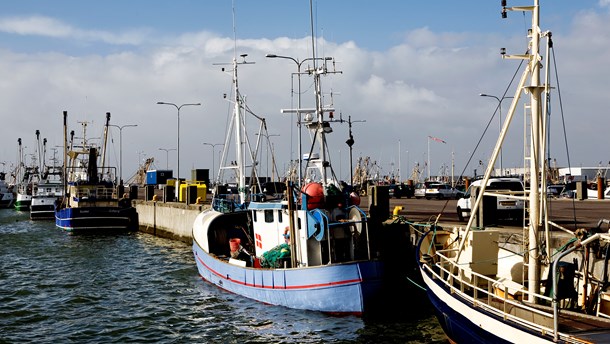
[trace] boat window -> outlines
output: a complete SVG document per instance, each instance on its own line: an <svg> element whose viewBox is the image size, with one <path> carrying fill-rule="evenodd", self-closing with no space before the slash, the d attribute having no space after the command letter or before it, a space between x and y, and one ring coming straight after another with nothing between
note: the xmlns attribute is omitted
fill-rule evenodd
<svg viewBox="0 0 610 344"><path fill-rule="evenodd" d="M258 211L254 210L253 212L252 210L253 220L255 222L257 222L257 215Z"/></svg>
<svg viewBox="0 0 610 344"><path fill-rule="evenodd" d="M266 223L270 223L274 222L274 219L273 210L265 210L265 221Z"/></svg>
<svg viewBox="0 0 610 344"><path fill-rule="evenodd" d="M283 222L282 215L282 210L279 210L277 211L278 215L278 221L279 223Z"/></svg>

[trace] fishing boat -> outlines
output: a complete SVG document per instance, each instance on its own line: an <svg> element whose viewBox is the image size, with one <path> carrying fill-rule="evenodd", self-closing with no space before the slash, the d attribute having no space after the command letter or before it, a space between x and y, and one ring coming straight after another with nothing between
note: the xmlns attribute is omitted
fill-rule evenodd
<svg viewBox="0 0 610 344"><path fill-rule="evenodd" d="M40 130L36 131L37 148L39 165L37 171L39 174L37 178L38 182L33 184L33 188L30 209L30 220L50 220L54 219L55 205L62 199L64 186L62 175L62 168L56 165L57 158L53 157L53 166L46 166L46 138L40 141Z"/></svg>
<svg viewBox="0 0 610 344"><path fill-rule="evenodd" d="M305 115L302 123L311 131L313 139L304 170L309 183L299 185L304 176L293 183L289 182L277 192L263 192L254 171L248 185L245 171L246 157L253 159L252 168L256 166L255 155L246 150L243 143L248 141L243 127L244 101L239 92L237 80L238 63L233 59L234 110L231 128L235 130L237 159L229 167L236 172L236 194L226 195L219 190L215 192L212 207L199 214L193 225L193 254L200 276L205 280L223 289L267 304L334 314L347 314L362 315L370 306L382 283L383 263L374 257L370 241L366 214L358 207L359 197L336 180L329 157L326 136L332 131L328 108L322 107L320 76L328 72L327 65L315 65L309 72L315 78L315 108L284 111ZM226 135L224 159L229 141ZM322 58L314 58L314 62L327 60Z"/></svg>
<svg viewBox="0 0 610 344"><path fill-rule="evenodd" d="M514 95L514 99L504 123L490 161L473 203L472 212L466 227L444 228L435 222L424 231L417 227L422 234L416 248L416 260L430 300L436 311L437 318L451 342L460 343L610 343L610 295L608 273L610 238L607 219L601 219L596 228L569 230L550 221L545 187L539 188L547 180L548 160L544 154L547 142L547 102L551 89L549 76L551 40L551 32L541 30L539 26L540 4L535 0L533 6L506 7L506 1L502 1L503 14L513 11L529 12L532 16L532 27L528 30L529 46L525 55L503 55L504 58L523 59L527 64ZM524 108L527 131L526 160L529 170L525 176L523 193L498 193L486 188L505 136L512 120L520 98L526 98ZM507 229L475 227L475 223L483 223L483 206L487 197L506 197L525 201L525 219L522 227L510 234ZM542 39L547 41L545 60L539 53ZM545 83L541 82L543 71Z"/></svg>
<svg viewBox="0 0 610 344"><path fill-rule="evenodd" d="M14 200L14 196L13 192L9 189L8 185L5 179L6 177L6 173L4 172L0 172L0 208L10 208L13 204Z"/></svg>
<svg viewBox="0 0 610 344"><path fill-rule="evenodd" d="M20 160L15 173L17 182L15 188L15 197L14 208L19 211L28 211L30 207L32 198L33 186L37 181L38 173L38 167L34 165L26 166L23 148L21 138L18 138L19 156Z"/></svg>
<svg viewBox="0 0 610 344"><path fill-rule="evenodd" d="M64 112L64 169L65 183L64 196L55 209L55 222L57 227L70 232L79 233L102 233L133 230L137 229L138 221L137 213L130 200L119 193L120 189L115 167L109 167L105 165L105 155L110 113L106 113L106 119L101 150L87 141L87 122L82 122L82 143L78 145L74 143L74 131L71 131L70 144L68 149L67 128L67 112Z"/></svg>

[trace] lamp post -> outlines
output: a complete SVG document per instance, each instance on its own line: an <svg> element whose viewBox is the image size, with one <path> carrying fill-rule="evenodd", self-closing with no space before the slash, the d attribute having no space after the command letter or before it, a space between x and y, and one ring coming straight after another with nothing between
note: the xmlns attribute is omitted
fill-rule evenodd
<svg viewBox="0 0 610 344"><path fill-rule="evenodd" d="M160 101L156 103L159 105L169 105L174 106L177 110L177 165L176 188L175 192L176 200L180 200L178 196L180 191L179 192L180 180L180 167L179 163L180 151L180 109L184 106L200 106L202 103L187 103L179 105L179 106L173 103L163 102Z"/></svg>
<svg viewBox="0 0 610 344"><path fill-rule="evenodd" d="M297 90L298 97L297 98L297 116L298 138L298 152L299 156L298 161L299 170L298 171L298 181L300 186L302 178L302 159L301 130L301 83L300 79L301 71L301 66L305 61L321 60L325 61L332 60L332 57L313 57L304 59L299 61L298 59L289 56L285 56L273 54L266 54L266 58L276 58L287 59L293 61L297 66L298 89Z"/></svg>
<svg viewBox="0 0 610 344"><path fill-rule="evenodd" d="M169 166L168 159L169 151L174 151L177 149L172 149L160 148L158 149L166 152L166 169L169 170Z"/></svg>
<svg viewBox="0 0 610 344"><path fill-rule="evenodd" d="M500 98L496 96L482 93L480 93L479 96L486 97L494 98L498 101L499 117L499 132L501 132L502 128L502 117L501 104L504 99L510 98L514 98L513 96L505 97ZM500 175L504 174L503 173L502 152L502 148L500 148Z"/></svg>
<svg viewBox="0 0 610 344"><path fill-rule="evenodd" d="M119 172L120 178L120 182L121 186L123 184L122 171L122 132L123 128L130 127L137 127L137 124L129 124L121 126L115 125L110 125L109 123L109 126L118 128L120 133L120 147L119 151L120 153Z"/></svg>
<svg viewBox="0 0 610 344"><path fill-rule="evenodd" d="M224 144L222 143L218 143L214 144L210 143L205 143L204 141L203 145L207 145L212 147L212 156L213 160L212 175L214 178L214 184L216 184L217 180L216 182L215 178L217 178L213 176L215 176L215 146L224 146Z"/></svg>

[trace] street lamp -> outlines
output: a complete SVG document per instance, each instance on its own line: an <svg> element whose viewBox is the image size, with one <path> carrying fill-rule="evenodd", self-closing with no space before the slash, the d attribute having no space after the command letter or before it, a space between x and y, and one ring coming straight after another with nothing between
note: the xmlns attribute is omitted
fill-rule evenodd
<svg viewBox="0 0 610 344"><path fill-rule="evenodd" d="M302 159L301 130L301 82L300 78L301 72L301 64L307 61L320 60L326 61L331 59L332 61L332 57L312 57L304 59L300 61L297 59L289 56L285 56L273 54L266 54L266 58L276 58L287 59L293 61L297 66L298 87L297 94L298 94L297 101L297 115L298 137L298 150L299 154L298 165L299 167L298 174L299 186L302 178Z"/></svg>
<svg viewBox="0 0 610 344"><path fill-rule="evenodd" d="M499 117L499 131L501 134L502 126L502 117L501 104L504 99L511 98L515 98L512 96L507 96L509 97L503 96L502 98L498 98L497 96L481 93L480 92L479 96L486 97L494 98L498 101ZM502 152L502 148L500 148L500 175L504 174L503 173Z"/></svg>
<svg viewBox="0 0 610 344"><path fill-rule="evenodd" d="M214 184L218 183L217 182L215 172L215 146L224 146L224 144L222 143L218 143L214 144L210 143L205 143L204 141L203 145L207 145L212 147L212 156L213 160L212 175L214 178Z"/></svg>
<svg viewBox="0 0 610 344"><path fill-rule="evenodd" d="M169 170L168 157L169 151L174 151L177 149L172 149L160 148L158 149L166 152L166 170Z"/></svg>
<svg viewBox="0 0 610 344"><path fill-rule="evenodd" d="M137 124L129 124L121 126L108 124L110 125L109 126L118 128L120 133L120 150L119 148L120 154L119 170L120 178L120 182L121 186L123 184L122 171L122 132L123 128L130 127L137 127Z"/></svg>
<svg viewBox="0 0 610 344"><path fill-rule="evenodd" d="M159 105L169 105L174 106L177 110L177 165L176 188L175 192L176 200L180 200L178 196L180 191L179 192L180 180L180 167L179 163L180 149L180 109L184 106L200 106L202 103L188 103L179 105L179 106L173 103L163 102L160 101L156 103Z"/></svg>

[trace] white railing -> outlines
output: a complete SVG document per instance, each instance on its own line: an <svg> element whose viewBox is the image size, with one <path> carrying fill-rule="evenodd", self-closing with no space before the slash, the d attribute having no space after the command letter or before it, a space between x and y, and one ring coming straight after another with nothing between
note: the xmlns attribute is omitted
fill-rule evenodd
<svg viewBox="0 0 610 344"><path fill-rule="evenodd" d="M546 311L528 305L519 300L532 293L524 289L516 289L513 297L509 297L509 289L515 289L511 286L505 285L500 281L477 273L469 269L467 271L454 261L442 254L453 250L440 250L435 253L439 261L433 265L439 269L437 273L429 264L421 265L433 278L441 281L451 292L472 305L502 318L506 321L515 323L544 335L549 335L550 340L556 331L553 327L554 317L552 310ZM524 312L530 315L541 317L541 321L537 322L530 321L516 315ZM552 304L552 298L538 294L534 294L535 298ZM558 334L562 340L577 343L581 341L572 341L569 335ZM466 272L472 275L471 282L461 278ZM494 290L503 290L502 296L496 294ZM551 324L545 327L544 322Z"/></svg>

